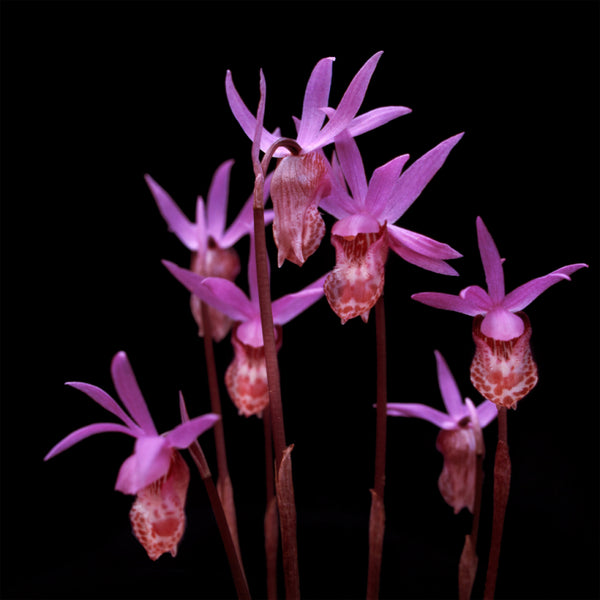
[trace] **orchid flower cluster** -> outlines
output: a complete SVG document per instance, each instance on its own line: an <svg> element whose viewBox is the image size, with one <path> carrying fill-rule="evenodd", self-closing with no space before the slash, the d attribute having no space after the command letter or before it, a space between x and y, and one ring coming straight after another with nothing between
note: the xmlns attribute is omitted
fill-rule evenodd
<svg viewBox="0 0 600 600"><path fill-rule="evenodd" d="M191 252L189 269L164 259L163 265L191 294L190 308L200 336L212 345L230 336L233 357L223 376L227 392L241 417L267 419L275 415L269 369L269 340L274 339L275 355L283 343L282 327L324 297L342 324L359 316L367 324L371 309L382 308L386 266L390 250L411 264L436 274L459 276L448 262L463 256L450 246L396 224L433 178L464 134L456 133L410 163L409 154L400 154L377 168L367 177L356 138L411 111L403 106L384 106L358 115L371 78L382 53L378 52L358 70L335 109L328 106L334 58L320 59L310 75L303 100L301 118L294 118L296 138L282 138L278 130L269 133L263 126L266 84L260 72L261 101L256 116L244 103L227 71L224 88L233 115L253 144L253 159L258 185L228 228L226 222L233 159L224 161L215 172L205 200L198 196L194 221L190 220L166 191L148 174L145 181L167 226ZM478 404L461 395L444 357L435 350L438 382L446 413L426 403L377 401L378 423L388 415L426 419L439 429L436 446L445 459L438 483L441 496L456 514L464 508L476 514L483 443L482 430L507 408L513 408L535 385L539 374L530 349L531 325L523 310L544 291L586 265L582 263L567 265L505 293L502 258L483 220L477 216L476 231L487 290L472 284L456 296L440 292L419 292L411 298L432 307L463 313L474 318L472 328L476 351L470 369L472 383L482 398ZM134 452L121 466L114 489L136 497L130 515L134 534L153 561L166 552L175 555L185 527L185 501L190 474L181 450L190 449L195 459L202 454L196 438L212 426L223 436L220 406L214 403L212 412L190 419L180 394L181 424L162 436L158 433L124 351L112 358L111 373L123 409L108 393L88 383L68 382L122 421L92 424L70 434L47 453L47 460L91 435L106 432L121 432L135 438ZM271 322L265 320L260 285L268 285L270 273L260 271L258 230L271 226L280 269L287 260L301 267L319 248L327 231L321 210L336 219L329 236L335 251L335 265L310 285L274 300L269 307ZM235 246L247 235L250 243L247 264L247 292L234 283L243 266ZM282 471L274 473L280 514L284 512L282 481ZM237 536L229 559L241 561ZM235 514L228 513L225 528L234 531ZM270 158L278 159L276 169L266 174ZM383 538L383 519L372 518L376 523ZM201 470L202 478L211 479L206 464ZM247 596L247 589L241 584L237 594ZM376 582L367 595L377 597ZM373 577L377 581L380 565L374 566ZM287 529L281 520L283 546ZM383 487L377 491L383 506ZM265 153L261 164L258 160L259 151ZM273 209L263 210L270 199ZM286 584L288 596L295 597Z"/></svg>

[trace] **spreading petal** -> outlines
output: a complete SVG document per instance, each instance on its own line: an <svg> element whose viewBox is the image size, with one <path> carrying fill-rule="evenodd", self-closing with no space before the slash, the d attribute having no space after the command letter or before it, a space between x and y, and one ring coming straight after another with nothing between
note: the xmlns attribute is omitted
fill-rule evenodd
<svg viewBox="0 0 600 600"><path fill-rule="evenodd" d="M343 132L336 137L335 144L336 152L342 171L350 189L351 194L358 207L364 207L368 186L363 164L362 158L357 145L353 138L347 132Z"/></svg>
<svg viewBox="0 0 600 600"><path fill-rule="evenodd" d="M480 217L477 217L476 223L478 242L482 262L485 274L488 291L493 303L497 304L503 300L505 292L504 279L502 261L494 241L485 225Z"/></svg>
<svg viewBox="0 0 600 600"><path fill-rule="evenodd" d="M159 210L171 230L187 248L193 251L198 249L198 238L195 224L191 223L167 192L159 185L149 175L145 175L145 180L157 204Z"/></svg>
<svg viewBox="0 0 600 600"><path fill-rule="evenodd" d="M97 423L80 428L67 436L52 448L44 458L45 461L69 448L80 441L90 436L98 433L111 432L119 432L135 437L135 431L123 425L115 423Z"/></svg>
<svg viewBox="0 0 600 600"><path fill-rule="evenodd" d="M126 354L121 351L116 354L111 363L111 372L114 384L119 396L133 418L147 435L158 435L157 431L147 407Z"/></svg>
<svg viewBox="0 0 600 600"><path fill-rule="evenodd" d="M225 228L229 190L230 174L234 161L230 159L222 163L215 172L212 179L207 196L207 232L217 243L222 238Z"/></svg>
<svg viewBox="0 0 600 600"><path fill-rule="evenodd" d="M221 418L218 414L209 413L181 423L165 436L170 446L180 449L184 449L188 447L203 433L209 429Z"/></svg>
<svg viewBox="0 0 600 600"><path fill-rule="evenodd" d="M417 301L432 307L446 310L450 310L471 316L475 316L480 314L480 310L470 302L458 296L444 293L432 292L424 292L414 294L410 297Z"/></svg>
<svg viewBox="0 0 600 600"><path fill-rule="evenodd" d="M466 410L460 392L456 383L443 356L438 351L434 351L437 365L437 372L440 391L445 405L449 415L457 421L464 417Z"/></svg>
<svg viewBox="0 0 600 600"><path fill-rule="evenodd" d="M409 158L408 153L395 158L374 170L369 183L369 187L366 195L365 206L369 212L378 219L386 206L394 185L401 173L404 166Z"/></svg>
<svg viewBox="0 0 600 600"><path fill-rule="evenodd" d="M560 268L547 275L532 280L518 287L507 295L502 303L505 309L512 311L519 311L527 306L542 293L551 286L563 280L570 280L569 275L581 268L589 266L583 263L577 263Z"/></svg>
<svg viewBox="0 0 600 600"><path fill-rule="evenodd" d="M282 325L289 322L321 298L324 294L323 285L326 275L320 278L302 290L296 293L289 294L273 302L272 307L274 324L278 325Z"/></svg>
<svg viewBox="0 0 600 600"><path fill-rule="evenodd" d="M426 405L415 403L387 403L387 411L388 415L393 416L414 417L423 419L432 423L441 429L452 430L457 428L456 421L450 416L438 410Z"/></svg>
<svg viewBox="0 0 600 600"><path fill-rule="evenodd" d="M479 308L481 315L493 309L493 303L487 292L478 286L469 286L460 292L460 297L469 302L474 306Z"/></svg>
<svg viewBox="0 0 600 600"><path fill-rule="evenodd" d="M495 404L486 399L476 408L477 415L479 422L481 428L484 428L496 418L498 413L498 410Z"/></svg>
<svg viewBox="0 0 600 600"><path fill-rule="evenodd" d="M347 128L348 133L353 137L357 137L363 133L370 131L379 127L394 119L404 115L410 113L412 109L401 106L387 106L375 109L356 117L351 121Z"/></svg>

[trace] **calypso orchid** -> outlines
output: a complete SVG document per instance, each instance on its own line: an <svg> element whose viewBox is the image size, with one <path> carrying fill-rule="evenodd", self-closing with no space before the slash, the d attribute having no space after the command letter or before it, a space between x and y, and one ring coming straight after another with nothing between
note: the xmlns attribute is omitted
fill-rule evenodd
<svg viewBox="0 0 600 600"><path fill-rule="evenodd" d="M388 415L420 418L428 421L440 428L436 443L436 447L444 457L443 469L438 481L438 487L444 499L454 510L456 515L464 506L473 513L475 496L477 445L483 443L482 439L477 440L477 436L481 434L481 429L488 425L497 415L497 407L491 402L485 399L476 409L469 398L465 398L464 403L456 383L442 355L435 350L439 387L447 412L443 412L427 405L415 403L388 403L387 409Z"/></svg>
<svg viewBox="0 0 600 600"><path fill-rule="evenodd" d="M417 160L402 174L402 169L410 156L405 154L395 158L375 170L368 184L361 156L355 141L348 133L343 133L335 140L336 151L332 165L334 179L333 192L321 202L322 209L339 219L332 228L332 242L336 250L336 265L325 281L325 294L331 307L343 322L358 316L367 321L370 310L383 292L385 265L389 248L406 261L428 270L449 275L457 275L456 271L443 261L461 257L459 253L446 244L394 225L419 195L445 161L449 153L462 137L460 133L444 141ZM349 194L344 179L349 187Z"/></svg>
<svg viewBox="0 0 600 600"><path fill-rule="evenodd" d="M544 276L536 278L518 287L509 293L505 293L503 263L493 239L479 216L476 221L478 243L488 291L478 286L469 286L461 291L458 296L443 293L427 292L414 294L412 298L429 306L457 312L475 317L473 324L473 336L476 346L476 352L471 367L471 379L476 389L486 398L500 407L515 408L518 401L528 394L537 382L537 367L533 359L530 348L531 326L527 315L521 311L549 287L563 280L569 280L572 273L588 265L580 263L564 266Z"/></svg>
<svg viewBox="0 0 600 600"><path fill-rule="evenodd" d="M349 135L356 136L376 128L411 111L408 107L396 106L380 107L357 117L372 75L382 52L378 52L367 61L352 80L336 109L328 107L334 57L321 59L312 71L305 90L301 119L293 118L297 132L295 153L285 146L276 147L272 155L276 157L283 157L275 170L272 183L272 197L275 214L273 232L278 251L278 266L282 265L285 259L300 265L317 249L325 233L325 225L317 209L320 199L329 192L329 166L321 150L325 146L332 143L342 131L348 131ZM230 107L236 119L250 139L255 139L257 120L243 102L233 84L231 74L228 70L226 77L226 92ZM263 128L260 137L260 149L267 153L281 138L278 131L271 133ZM324 126L326 116L328 120Z"/></svg>
<svg viewBox="0 0 600 600"><path fill-rule="evenodd" d="M206 206L202 197L198 197L196 207L196 222L192 223L172 199L170 195L147 174L145 179L161 214L167 223L169 228L192 253L191 270L201 276L220 277L234 281L240 271L240 259L233 247L236 242L253 229L252 197L248 199L237 216L229 227L225 227L227 214L230 174L234 161L229 160L222 163L214 173L208 192ZM212 336L215 341L221 341L229 331L232 325L230 317L209 306ZM200 300L192 294L191 299L191 310L199 329L199 335L203 336L204 330ZM268 209L265 213L265 225L273 220L273 211ZM265 202L268 196L271 177L265 180Z"/></svg>
<svg viewBox="0 0 600 600"><path fill-rule="evenodd" d="M121 432L136 438L134 453L122 463L114 488L122 493L135 495L136 499L130 512L130 518L134 534L153 561L169 551L174 557L185 527L185 516L184 509L190 475L186 462L178 451L189 447L198 436L213 426L220 417L211 413L189 420L182 414L183 423L161 436L157 431L140 390L126 354L120 351L114 356L111 366L111 375L118 394L123 403L125 410L108 394L98 387L83 382L70 382L66 384L83 392L104 408L120 419L125 424L113 423L97 423L80 428L69 435L52 448L44 460L49 459L91 435L106 432Z"/></svg>
<svg viewBox="0 0 600 600"><path fill-rule="evenodd" d="M256 415L260 417L269 403L266 368L257 284L256 265L253 238L250 234L251 247L248 266L249 297L231 281L216 277L203 277L167 261L162 261L168 270L189 290L204 302L228 315L235 323L232 333L232 342L234 349L234 359L226 371L225 380L229 394L240 414L247 416ZM281 326L290 321L301 313L323 296L323 282L326 276L323 276L299 292L286 295L273 302L272 307L277 343L281 345Z"/></svg>

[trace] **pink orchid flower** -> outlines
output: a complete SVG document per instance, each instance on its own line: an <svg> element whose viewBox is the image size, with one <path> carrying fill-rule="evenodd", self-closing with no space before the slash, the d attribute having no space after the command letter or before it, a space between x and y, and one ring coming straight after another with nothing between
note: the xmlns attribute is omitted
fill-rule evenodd
<svg viewBox="0 0 600 600"><path fill-rule="evenodd" d="M229 394L240 414L247 416L256 415L260 417L269 402L265 359L259 303L253 237L251 233L251 248L248 266L249 297L231 281L216 277L201 277L168 261L162 261L168 270L189 290L204 302L228 315L236 323L232 332L232 342L234 349L234 359L226 371L225 380ZM277 343L281 346L281 326L289 322L322 297L325 275L302 290L282 297L272 303L273 321L276 328Z"/></svg>
<svg viewBox="0 0 600 600"><path fill-rule="evenodd" d="M458 134L442 142L416 161L402 174L402 170L410 155L401 155L376 169L368 184L362 159L356 143L350 135L343 133L336 140L336 154L333 162L334 184L332 193L321 202L321 207L338 219L332 229L332 242L336 250L336 266L326 279L325 292L328 302L343 322L360 315L366 322L370 310L375 304L383 291L385 264L389 248L407 261L427 270L449 275L457 275L456 271L443 261L462 256L448 245L392 224L404 214L443 164L452 149L463 136ZM344 179L350 190L348 194Z"/></svg>
<svg viewBox="0 0 600 600"><path fill-rule="evenodd" d="M469 397L463 400L456 383L442 355L435 350L439 387L447 413L423 404L413 403L388 403L387 413L392 416L415 417L429 421L440 428L435 447L444 455L444 466L438 481L438 486L444 499L454 510L456 515L464 506L473 513L475 494L477 434L497 416L497 407L491 402L485 399L476 409Z"/></svg>
<svg viewBox="0 0 600 600"><path fill-rule="evenodd" d="M191 270L203 276L212 276L235 280L240 271L240 261L237 253L233 248L234 244L253 229L253 197L249 198L231 225L226 229L226 223L230 176L234 160L228 160L221 164L214 173L208 192L206 206L202 197L198 197L196 207L196 221L192 223L173 200L169 194L147 174L145 179L161 214L167 223L169 228L192 253ZM212 336L215 341L221 341L230 330L232 324L228 316L209 306ZM191 295L191 310L199 329L199 335L203 336L204 329L199 298ZM271 176L265 180L265 202L269 195ZM273 220L273 211L267 210L265 214L265 225Z"/></svg>
<svg viewBox="0 0 600 600"><path fill-rule="evenodd" d="M305 91L301 119L293 118L297 132L296 142L300 147L299 155L292 155L287 147L279 147L274 153L274 157L284 157L275 170L272 186L272 196L275 213L273 233L278 250L278 266L282 265L285 259L301 266L318 247L325 233L325 225L317 209L320 199L329 192L329 166L321 150L325 146L332 143L342 131L348 131L349 135L356 136L376 128L398 117L411 112L408 107L392 106L377 108L357 117L357 113L361 106L369 83L382 52L378 52L367 61L352 80L336 109L328 107L334 57L328 57L319 61L312 72ZM257 120L242 101L233 84L231 74L228 70L226 77L226 92L230 107L236 119L250 139L254 140L257 129ZM261 126L260 149L266 152L280 139L279 132L270 133Z"/></svg>
<svg viewBox="0 0 600 600"><path fill-rule="evenodd" d="M435 308L450 310L475 317L473 325L473 335L476 346L476 352L471 368L471 380L481 394L499 406L512 407L537 384L537 368L530 351L531 326L528 317L521 311L549 287L563 280L569 280L572 273L589 265L582 263L567 265L544 276L533 279L506 294L505 290L502 260L493 239L479 216L476 221L478 243L488 291L478 286L470 286L462 290L458 296L443 293L427 292L414 294L411 298Z"/></svg>
<svg viewBox="0 0 600 600"><path fill-rule="evenodd" d="M134 453L122 463L114 488L122 493L136 495L130 514L134 534L143 546L151 559L155 560L165 552L170 552L174 557L185 527L184 507L189 479L189 468L177 450L189 447L198 436L210 428L221 417L210 413L184 422L165 434L158 434L125 352L119 352L114 357L111 366L112 379L126 411L108 394L98 387L83 382L70 382L66 384L83 392L124 423L97 423L80 428L66 437L52 448L43 460L48 460L91 435L106 432L121 432L136 438Z"/></svg>

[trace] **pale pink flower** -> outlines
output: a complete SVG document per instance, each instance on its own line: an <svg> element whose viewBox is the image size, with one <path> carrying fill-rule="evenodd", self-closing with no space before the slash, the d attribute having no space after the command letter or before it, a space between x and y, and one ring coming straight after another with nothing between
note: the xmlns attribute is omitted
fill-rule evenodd
<svg viewBox="0 0 600 600"><path fill-rule="evenodd" d="M122 463L114 489L137 497L129 514L134 533L153 561L165 552L170 552L174 557L185 526L184 508L190 471L178 450L188 448L198 436L210 428L221 417L210 413L184 422L165 434L159 434L151 417L125 352L119 352L114 357L111 366L112 379L125 410L108 394L98 387L83 382L70 382L66 384L83 392L124 423L97 423L83 427L70 434L51 449L43 460L48 460L86 438L97 433L110 432L124 433L136 438L134 453Z"/></svg>

